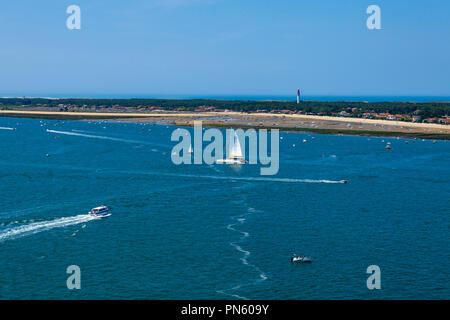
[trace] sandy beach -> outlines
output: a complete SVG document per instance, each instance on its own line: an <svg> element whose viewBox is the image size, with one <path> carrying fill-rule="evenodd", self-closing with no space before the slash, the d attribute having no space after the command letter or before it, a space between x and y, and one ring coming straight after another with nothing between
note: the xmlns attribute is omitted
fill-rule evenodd
<svg viewBox="0 0 450 320"><path fill-rule="evenodd" d="M199 113L187 112L136 113L102 112L72 112L17 110L0 110L0 116L9 117L16 117L75 120L102 119L130 121L164 121L171 124L189 126L193 125L193 121L201 120L204 126L259 128L278 128L282 130L288 130L305 131L321 133L342 134L385 135L392 135L440 139L450 139L450 126L446 125L427 123L415 123L399 121L378 120L355 118L306 115L292 114L294 115L264 113L212 112L203 112Z"/></svg>

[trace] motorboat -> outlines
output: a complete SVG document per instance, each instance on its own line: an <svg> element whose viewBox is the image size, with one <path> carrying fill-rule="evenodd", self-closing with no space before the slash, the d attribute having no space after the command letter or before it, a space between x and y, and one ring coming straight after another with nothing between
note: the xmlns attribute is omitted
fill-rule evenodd
<svg viewBox="0 0 450 320"><path fill-rule="evenodd" d="M100 207L96 207L90 210L89 213L90 215L94 215L97 216L102 217L110 215L110 211L108 207L104 206L98 206Z"/></svg>
<svg viewBox="0 0 450 320"><path fill-rule="evenodd" d="M308 263L312 262L312 258L303 256L295 256L291 257L291 262L300 263Z"/></svg>

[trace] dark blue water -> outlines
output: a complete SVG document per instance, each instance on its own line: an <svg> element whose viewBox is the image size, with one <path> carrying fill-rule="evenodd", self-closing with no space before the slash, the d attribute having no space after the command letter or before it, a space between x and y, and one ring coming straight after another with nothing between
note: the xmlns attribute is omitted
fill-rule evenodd
<svg viewBox="0 0 450 320"><path fill-rule="evenodd" d="M136 98L143 99L211 99L232 100L255 101L271 100L288 101L296 102L296 90L290 95L282 94L260 95L231 95L221 94L217 95L185 94L118 94L57 94L50 94L30 95L26 93L7 93L0 94L1 97L42 97L65 98L86 98L109 99L132 99ZM450 96L414 96L396 95L398 96L376 95L306 95L302 93L301 99L305 101L357 101L380 102L398 101L407 102L413 101L420 102L450 101Z"/></svg>
<svg viewBox="0 0 450 320"><path fill-rule="evenodd" d="M280 133L280 171L276 176L259 179L259 165L246 165L239 172L222 165L174 165L169 158L174 144L169 138L175 127L160 124L113 122L64 121L0 118L0 298L141 299L382 299L449 299L450 258L449 239L450 143L403 139ZM381 290L368 290L366 285L368 265L378 265L381 269ZM81 290L68 290L66 269L70 264L81 267ZM90 208L104 204L112 208L112 216L102 219L93 219L85 214ZM289 260L292 253L312 256L314 263L293 265ZM321 182L321 180L337 181L347 179L347 184ZM384 149L389 141L393 149Z"/></svg>

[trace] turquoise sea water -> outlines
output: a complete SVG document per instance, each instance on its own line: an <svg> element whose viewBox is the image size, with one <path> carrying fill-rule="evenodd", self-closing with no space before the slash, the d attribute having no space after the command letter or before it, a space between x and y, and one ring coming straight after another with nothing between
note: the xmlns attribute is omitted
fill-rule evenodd
<svg viewBox="0 0 450 320"><path fill-rule="evenodd" d="M163 124L91 121L64 121L0 118L0 298L91 299L379 299L449 299L450 258L449 239L450 143L403 139L322 135L302 133L280 133L280 170L277 176L261 178L258 165L248 165L237 171L222 165L174 165L170 159L172 146L170 136L175 127ZM366 285L368 265L378 265L381 269L381 290L368 290ZM81 290L68 290L66 269L70 264L81 267ZM96 220L85 214L93 207L104 204L112 208L112 216ZM311 256L314 260L311 264L291 264L289 258L294 253ZM325 183L321 180L337 181L347 179L347 184ZM384 149L388 141L393 149Z"/></svg>

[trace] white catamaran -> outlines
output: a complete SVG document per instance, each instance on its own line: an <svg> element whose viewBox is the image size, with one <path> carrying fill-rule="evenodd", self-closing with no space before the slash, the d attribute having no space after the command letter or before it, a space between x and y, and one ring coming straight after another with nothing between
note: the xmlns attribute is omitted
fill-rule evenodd
<svg viewBox="0 0 450 320"><path fill-rule="evenodd" d="M243 164L247 163L243 155L241 146L237 135L235 131L233 129L232 137L232 141L230 142L229 151L229 156L225 159L219 159L215 162L218 164Z"/></svg>

